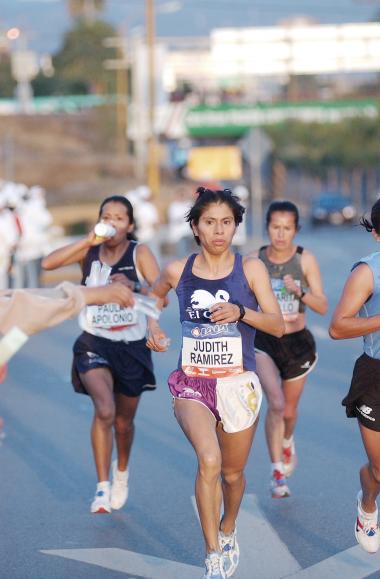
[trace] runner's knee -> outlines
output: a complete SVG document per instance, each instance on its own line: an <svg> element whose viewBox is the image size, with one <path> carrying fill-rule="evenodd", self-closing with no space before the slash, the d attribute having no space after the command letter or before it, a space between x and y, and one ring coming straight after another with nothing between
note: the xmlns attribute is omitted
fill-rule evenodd
<svg viewBox="0 0 380 579"><path fill-rule="evenodd" d="M380 464L378 463L372 464L374 463L369 463L369 468L374 479L375 479L376 483L380 484Z"/></svg>
<svg viewBox="0 0 380 579"><path fill-rule="evenodd" d="M285 406L284 415L284 419L287 420L292 420L296 419L298 415L298 411L297 407L291 406Z"/></svg>
<svg viewBox="0 0 380 579"><path fill-rule="evenodd" d="M285 409L285 401L283 397L281 396L278 396L274 397L268 398L268 411L274 414L279 415L283 417Z"/></svg>
<svg viewBox="0 0 380 579"><path fill-rule="evenodd" d="M115 419L115 408L107 404L103 404L101 403L96 405L95 414L97 419L99 420L107 426L111 426L114 423Z"/></svg>
<svg viewBox="0 0 380 579"><path fill-rule="evenodd" d="M126 435L133 431L134 427L134 424L133 419L127 418L125 416L121 415L116 415L115 420L115 431L117 434Z"/></svg>
<svg viewBox="0 0 380 579"><path fill-rule="evenodd" d="M221 469L221 457L218 452L208 451L204 451L198 454L199 470L201 476L207 478L217 476L219 476Z"/></svg>
<svg viewBox="0 0 380 579"><path fill-rule="evenodd" d="M236 470L234 471L222 471L222 474L223 480L227 485L232 486L238 484L236 483L241 483L241 482L244 478L244 471L242 470Z"/></svg>

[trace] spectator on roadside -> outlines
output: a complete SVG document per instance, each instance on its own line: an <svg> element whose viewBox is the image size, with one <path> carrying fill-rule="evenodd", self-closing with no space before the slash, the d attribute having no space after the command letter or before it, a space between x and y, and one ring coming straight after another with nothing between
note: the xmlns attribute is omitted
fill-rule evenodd
<svg viewBox="0 0 380 579"><path fill-rule="evenodd" d="M134 203L134 212L136 224L136 235L140 243L147 244L153 252L158 260L160 256L160 248L159 229L160 219L158 211L155 205L151 199L151 191L148 186L142 185L135 190L136 200ZM126 197L130 200L130 196Z"/></svg>
<svg viewBox="0 0 380 579"><path fill-rule="evenodd" d="M12 257L18 238L19 232L15 222L13 213L11 211L7 206L7 199L0 191L0 291L9 288L9 273L11 265Z"/></svg>
<svg viewBox="0 0 380 579"><path fill-rule="evenodd" d="M23 195L22 200L17 209L19 218L21 223L21 235L17 247L15 258L15 272L14 287L19 288L23 287L32 288L40 287L41 283L41 263L43 258L49 251L49 229L53 220L51 214L46 206L45 191L40 187L34 186Z"/></svg>

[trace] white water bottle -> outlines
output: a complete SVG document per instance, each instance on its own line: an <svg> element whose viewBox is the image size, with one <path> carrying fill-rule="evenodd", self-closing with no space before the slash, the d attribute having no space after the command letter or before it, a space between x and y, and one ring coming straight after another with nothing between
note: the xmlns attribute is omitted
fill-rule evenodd
<svg viewBox="0 0 380 579"><path fill-rule="evenodd" d="M134 309L144 314L157 320L162 312L157 308L155 299L138 293L133 293L134 301Z"/></svg>
<svg viewBox="0 0 380 579"><path fill-rule="evenodd" d="M95 225L94 231L96 236L100 238L109 238L113 237L116 233L116 230L111 224L103 222L100 222Z"/></svg>

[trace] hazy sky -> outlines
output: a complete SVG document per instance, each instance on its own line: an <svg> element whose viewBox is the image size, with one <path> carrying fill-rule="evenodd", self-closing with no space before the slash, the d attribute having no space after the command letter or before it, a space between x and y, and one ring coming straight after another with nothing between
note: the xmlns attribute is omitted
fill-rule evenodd
<svg viewBox="0 0 380 579"><path fill-rule="evenodd" d="M207 36L210 30L217 27L258 26L274 25L284 18L299 15L307 15L318 19L321 23L364 22L372 19L376 12L380 12L380 0L156 0L157 24L157 34L164 36L180 36L184 35ZM55 52L60 47L63 33L71 26L65 0L0 0L0 31L16 25L26 31L30 47L40 52ZM144 25L144 0L106 0L106 9L104 13L104 19L112 23L125 33Z"/></svg>

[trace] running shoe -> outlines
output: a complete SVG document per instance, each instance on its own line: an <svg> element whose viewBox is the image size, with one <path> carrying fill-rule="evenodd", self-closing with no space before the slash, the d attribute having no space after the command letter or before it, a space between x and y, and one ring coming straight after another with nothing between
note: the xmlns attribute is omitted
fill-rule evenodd
<svg viewBox="0 0 380 579"><path fill-rule="evenodd" d="M292 442L290 447L283 447L283 457L282 457L284 468L284 473L285 477L290 477L294 471L297 465L297 456L295 450L294 442Z"/></svg>
<svg viewBox="0 0 380 579"><path fill-rule="evenodd" d="M215 551L208 554L205 560L205 572L204 579L226 579L227 576L223 566L223 562L224 558L222 554Z"/></svg>
<svg viewBox="0 0 380 579"><path fill-rule="evenodd" d="M272 498L285 498L290 496L290 491L287 485L285 477L283 473L278 470L274 470L271 479L270 486Z"/></svg>
<svg viewBox="0 0 380 579"><path fill-rule="evenodd" d="M373 518L368 519L363 516L361 505L362 491L359 491L357 498L357 508L358 512L355 527L355 537L360 546L367 552L373 554L377 552L380 546L380 532L377 519L378 513L377 509L373 514Z"/></svg>
<svg viewBox="0 0 380 579"><path fill-rule="evenodd" d="M128 469L124 472L117 470L117 459L112 464L112 469L113 477L111 489L111 499L110 501L112 509L118 510L123 507L127 500L129 491L128 486L129 473Z"/></svg>
<svg viewBox="0 0 380 579"><path fill-rule="evenodd" d="M239 558L240 552L239 547L236 535L236 526L234 530L230 535L226 535L223 531L219 530L219 545L222 552L224 569L227 578L231 577L234 573L239 563Z"/></svg>
<svg viewBox="0 0 380 579"><path fill-rule="evenodd" d="M108 488L103 486L99 488L98 484L96 493L93 501L91 505L91 513L111 513L110 494L110 490L108 485Z"/></svg>

